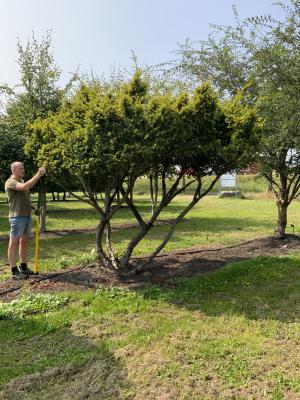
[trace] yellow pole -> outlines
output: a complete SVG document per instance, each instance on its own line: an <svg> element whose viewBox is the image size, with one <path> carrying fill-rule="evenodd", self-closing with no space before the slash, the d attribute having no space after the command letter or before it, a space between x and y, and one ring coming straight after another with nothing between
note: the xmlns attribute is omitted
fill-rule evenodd
<svg viewBox="0 0 300 400"><path fill-rule="evenodd" d="M36 232L35 249L34 267L34 274L37 275L38 275L38 260L39 242L39 216L37 216L36 219Z"/></svg>

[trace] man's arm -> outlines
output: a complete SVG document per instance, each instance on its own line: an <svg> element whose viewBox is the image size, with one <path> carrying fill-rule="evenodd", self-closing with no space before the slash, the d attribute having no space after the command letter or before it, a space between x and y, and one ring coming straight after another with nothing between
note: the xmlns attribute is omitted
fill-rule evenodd
<svg viewBox="0 0 300 400"><path fill-rule="evenodd" d="M18 182L17 183L15 189L15 190L20 191L29 191L37 182L46 172L45 168L41 167L38 171L31 179L24 183Z"/></svg>

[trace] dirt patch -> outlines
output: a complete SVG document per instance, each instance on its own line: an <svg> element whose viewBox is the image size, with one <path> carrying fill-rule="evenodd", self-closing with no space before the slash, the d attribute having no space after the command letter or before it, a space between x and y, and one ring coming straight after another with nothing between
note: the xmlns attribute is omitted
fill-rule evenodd
<svg viewBox="0 0 300 400"><path fill-rule="evenodd" d="M67 269L52 273L40 275L21 283L10 280L0 282L0 298L3 300L15 297L20 288L27 288L33 292L43 292L77 290L83 290L93 288L100 286L116 286L130 288L142 287L150 284L167 285L171 278L189 277L213 271L225 266L227 264L262 256L275 256L287 254L293 250L300 250L300 237L293 235L289 235L283 240L277 239L273 237L268 237L258 238L235 246L209 247L204 247L170 252L159 255L152 265L150 270L139 275L134 275L124 272L119 274L104 268L100 265L94 264ZM137 257L134 261L138 263L144 260Z"/></svg>

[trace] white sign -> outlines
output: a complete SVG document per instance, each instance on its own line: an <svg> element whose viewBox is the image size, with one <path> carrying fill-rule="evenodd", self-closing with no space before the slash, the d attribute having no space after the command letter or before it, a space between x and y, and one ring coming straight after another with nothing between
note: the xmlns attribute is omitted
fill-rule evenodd
<svg viewBox="0 0 300 400"><path fill-rule="evenodd" d="M236 186L236 173L227 173L229 174L225 174L220 177L219 180L221 188L235 188Z"/></svg>

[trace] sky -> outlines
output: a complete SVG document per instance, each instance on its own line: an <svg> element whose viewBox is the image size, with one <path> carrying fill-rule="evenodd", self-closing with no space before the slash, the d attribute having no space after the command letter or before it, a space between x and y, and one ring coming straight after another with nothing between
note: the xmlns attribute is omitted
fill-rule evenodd
<svg viewBox="0 0 300 400"><path fill-rule="evenodd" d="M0 30L0 84L6 83L12 86L19 82L17 58L17 39L25 45L33 31L38 41L51 29L52 49L56 63L62 69L62 81L66 81L77 68L83 73L89 73L92 69L97 76L107 75L112 67L124 67L129 70L134 66L131 57L133 50L137 57L139 66L154 65L174 59L178 43L183 43L188 38L192 41L205 40L211 29L209 24L229 25L235 23L231 5L236 5L241 17L271 14L279 18L281 13L279 8L272 5L272 0L129 0L0 0L0 13L1 17Z"/></svg>

